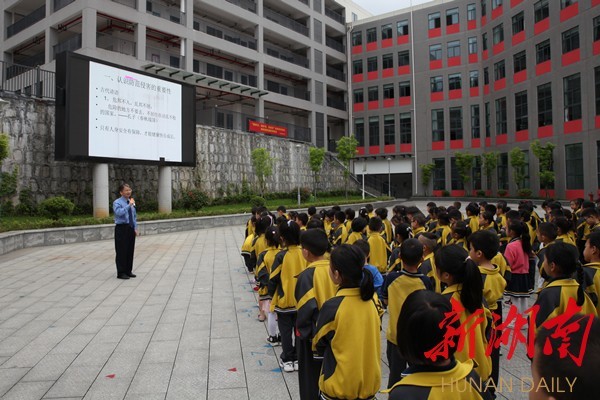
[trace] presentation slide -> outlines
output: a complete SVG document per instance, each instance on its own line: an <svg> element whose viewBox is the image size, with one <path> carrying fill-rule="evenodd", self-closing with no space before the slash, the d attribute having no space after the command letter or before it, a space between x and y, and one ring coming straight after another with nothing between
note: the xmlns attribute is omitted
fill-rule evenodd
<svg viewBox="0 0 600 400"><path fill-rule="evenodd" d="M162 158L168 162L182 162L182 90L181 85L90 61L89 66L89 156L94 157L158 161Z"/></svg>

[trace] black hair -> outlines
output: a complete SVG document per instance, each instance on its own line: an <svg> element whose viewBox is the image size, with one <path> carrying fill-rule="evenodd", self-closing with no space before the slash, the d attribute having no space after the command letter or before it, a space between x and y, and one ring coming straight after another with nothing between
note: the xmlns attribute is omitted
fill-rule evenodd
<svg viewBox="0 0 600 400"><path fill-rule="evenodd" d="M448 212L448 216L450 219L454 219L458 221L461 221L462 219L462 215L460 211L456 209L450 209L449 207Z"/></svg>
<svg viewBox="0 0 600 400"><path fill-rule="evenodd" d="M443 295L427 290L419 290L410 294L403 304L397 324L397 339L399 354L411 365L429 365L438 363L452 358L456 350L457 341L450 341L447 348L447 355L442 356L438 353L435 355L441 358L432 360L425 355L441 343L445 342L446 329L459 329L460 321L457 319L449 323L444 329L440 328L448 315L453 311L450 301Z"/></svg>
<svg viewBox="0 0 600 400"><path fill-rule="evenodd" d="M478 231L469 236L468 240L473 249L477 251L481 251L486 259L490 260L498 254L499 246L499 240L498 235L493 232L489 230L481 230L483 231Z"/></svg>
<svg viewBox="0 0 600 400"><path fill-rule="evenodd" d="M330 209L325 211L324 216L330 219L331 220L333 220L334 217L336 213L337 212L332 209Z"/></svg>
<svg viewBox="0 0 600 400"><path fill-rule="evenodd" d="M380 207L382 208L378 208L375 210L375 214L381 218L383 220L387 218L388 216L388 212L387 208Z"/></svg>
<svg viewBox="0 0 600 400"><path fill-rule="evenodd" d="M560 351L555 350L548 354L544 350L548 344L554 349L560 349L564 344L564 338L555 335L555 329L542 328L537 332L535 340L535 349L533 363L539 374L540 378L548 382L552 379L558 377L575 383L571 390L559 390L557 386L554 391L547 393L557 400L573 400L598 398L597 373L600 368L600 318L579 314L571 317L563 326L578 326L583 323L582 329L576 329L569 336L569 346L574 349L582 349L582 346L587 339L586 351L582 354L581 365L575 362L569 357L565 357ZM541 385L539 390L547 391L547 386ZM588 332L587 327L588 319L590 324Z"/></svg>
<svg viewBox="0 0 600 400"><path fill-rule="evenodd" d="M488 211L484 211L486 212L481 213L481 217L486 221L489 223L491 223L493 228L497 231L498 231L498 227L496 222L495 219L495 215Z"/></svg>
<svg viewBox="0 0 600 400"><path fill-rule="evenodd" d="M365 258L368 258L370 254L370 246L367 240L363 239L359 239L361 240L357 240L353 245L356 246L361 249L361 250L365 256Z"/></svg>
<svg viewBox="0 0 600 400"><path fill-rule="evenodd" d="M581 205L581 208L584 209L591 208L595 208L595 203L591 201L583 201Z"/></svg>
<svg viewBox="0 0 600 400"><path fill-rule="evenodd" d="M552 209L550 213L550 214L552 217L554 219L566 216L563 210L564 209Z"/></svg>
<svg viewBox="0 0 600 400"><path fill-rule="evenodd" d="M278 228L275 226L270 226L266 229L265 234L265 239L268 245L269 246L274 247L278 247L280 238L279 239Z"/></svg>
<svg viewBox="0 0 600 400"><path fill-rule="evenodd" d="M442 226L448 225L450 224L450 220L447 212L441 212L437 214L437 216L438 224Z"/></svg>
<svg viewBox="0 0 600 400"><path fill-rule="evenodd" d="M265 233L267 228L272 225L272 221L270 217L268 216L264 216L257 220L255 228L255 235L258 236Z"/></svg>
<svg viewBox="0 0 600 400"><path fill-rule="evenodd" d="M365 260L365 256L362 250L358 247L346 244L342 244L333 250L330 257L331 263L331 267L341 275L341 281L340 288L360 288L361 300L368 301L372 299L374 294L374 290L373 277L370 271L364 268Z"/></svg>
<svg viewBox="0 0 600 400"><path fill-rule="evenodd" d="M277 211L280 211L285 213L287 211L285 206L281 205L277 207Z"/></svg>
<svg viewBox="0 0 600 400"><path fill-rule="evenodd" d="M470 237L471 233L471 230L469 224L465 221L457 221L454 226L453 231L453 232L462 238L466 238Z"/></svg>
<svg viewBox="0 0 600 400"><path fill-rule="evenodd" d="M459 201L455 201L454 203L453 201L453 206L457 208L456 209L460 210L460 209L462 205L463 204Z"/></svg>
<svg viewBox="0 0 600 400"><path fill-rule="evenodd" d="M284 215L280 216L275 219L275 223L276 225L280 225L288 222L288 220Z"/></svg>
<svg viewBox="0 0 600 400"><path fill-rule="evenodd" d="M408 206L410 207L406 207L406 214L408 215L412 215L421 214L421 212L418 207L414 206Z"/></svg>
<svg viewBox="0 0 600 400"><path fill-rule="evenodd" d="M286 221L279 224L278 226L280 237L286 246L297 245L300 243L300 229L297 223L290 221Z"/></svg>
<svg viewBox="0 0 600 400"><path fill-rule="evenodd" d="M367 220L369 219L369 214L368 210L364 207L361 207L358 212L359 216Z"/></svg>
<svg viewBox="0 0 600 400"><path fill-rule="evenodd" d="M309 208L308 206L307 212L309 216L312 216L316 214L317 212L317 210L315 206L310 206Z"/></svg>
<svg viewBox="0 0 600 400"><path fill-rule="evenodd" d="M306 226L309 220L309 217L307 213L299 213L296 217L296 219L300 220L302 222L303 226Z"/></svg>
<svg viewBox="0 0 600 400"><path fill-rule="evenodd" d="M595 231L597 232L593 232L589 235L587 240L589 241L591 246L595 247L600 250L600 231Z"/></svg>
<svg viewBox="0 0 600 400"><path fill-rule="evenodd" d="M556 265L559 270L559 275L564 278L571 278L576 272L576 279L579 284L577 295L577 305L582 306L585 299L584 289L585 283L585 278L583 269L579 260L579 253L576 246L563 242L557 242L547 247L545 253L545 260L548 264L553 263Z"/></svg>
<svg viewBox="0 0 600 400"><path fill-rule="evenodd" d="M471 313L482 307L483 301L483 282L481 274L478 267L472 260L468 258L468 253L463 247L456 245L448 245L435 252L435 261L438 271L442 273L447 273L451 275L455 284L462 284L462 289L460 292L460 300L463 306Z"/></svg>
<svg viewBox="0 0 600 400"><path fill-rule="evenodd" d="M324 224L322 220L317 218L311 218L306 225L307 230L316 229L320 229L324 230Z"/></svg>
<svg viewBox="0 0 600 400"><path fill-rule="evenodd" d="M510 210L506 211L505 216L506 220L516 220L514 219L520 220L520 212L519 214L518 210L514 210L508 209Z"/></svg>
<svg viewBox="0 0 600 400"><path fill-rule="evenodd" d="M551 240L549 241L554 241L558 235L556 226L552 223L548 222L543 222L538 225L537 230L543 235L549 238Z"/></svg>
<svg viewBox="0 0 600 400"><path fill-rule="evenodd" d="M395 225L394 230L395 235L397 236L399 235L402 239L402 241L404 241L411 237L412 230L411 229L410 225L406 223L402 223Z"/></svg>
<svg viewBox="0 0 600 400"><path fill-rule="evenodd" d="M590 216L598 217L598 211L594 208L587 208L581 212L581 217L586 218Z"/></svg>
<svg viewBox="0 0 600 400"><path fill-rule="evenodd" d="M365 206L366 210L370 213L373 212L374 208L372 204L366 204Z"/></svg>
<svg viewBox="0 0 600 400"><path fill-rule="evenodd" d="M417 236L418 238L422 237L424 241L423 245L426 245L433 253L436 249L438 244L437 241L438 238L436 234L432 232L423 232Z"/></svg>
<svg viewBox="0 0 600 400"><path fill-rule="evenodd" d="M552 208L550 209L553 210L560 210L562 209L562 205L561 203L557 201L553 201L548 204L548 207Z"/></svg>
<svg viewBox="0 0 600 400"><path fill-rule="evenodd" d="M338 205L334 205L330 208L333 210L336 212L337 212L341 211L341 207Z"/></svg>
<svg viewBox="0 0 600 400"><path fill-rule="evenodd" d="M496 206L497 208L497 210L502 210L503 213L509 212L511 208L509 207L508 206L506 201L502 200L501 200L499 201L498 201Z"/></svg>
<svg viewBox="0 0 600 400"><path fill-rule="evenodd" d="M557 217L553 222L556 226L560 233L561 234L566 234L572 230L573 230L573 225L571 220L570 220L565 217Z"/></svg>
<svg viewBox="0 0 600 400"><path fill-rule="evenodd" d="M347 208L346 210L345 208L346 219L348 220L352 220L354 219L356 214L355 210L351 208Z"/></svg>
<svg viewBox="0 0 600 400"><path fill-rule="evenodd" d="M420 226L424 226L426 223L426 219L424 215L422 214L418 214L413 216L413 221L417 223Z"/></svg>
<svg viewBox="0 0 600 400"><path fill-rule="evenodd" d="M428 211L431 216L437 216L437 215L439 212L439 208L437 207L430 207L429 206Z"/></svg>
<svg viewBox="0 0 600 400"><path fill-rule="evenodd" d="M529 255L532 249L531 243L531 239L529 231L527 224L519 220L511 220L508 224L508 229L514 232L517 236L517 237L521 239L521 245L524 252Z"/></svg>
<svg viewBox="0 0 600 400"><path fill-rule="evenodd" d="M410 238L403 242L400 248L400 257L403 263L409 266L417 266L421 261L423 257L423 246L418 239Z"/></svg>
<svg viewBox="0 0 600 400"><path fill-rule="evenodd" d="M471 202L466 207L466 212L468 216L474 216L478 215L480 211L479 207L477 203Z"/></svg>
<svg viewBox="0 0 600 400"><path fill-rule="evenodd" d="M346 218L346 214L342 211L336 211L334 217L335 219L342 223L345 222Z"/></svg>
<svg viewBox="0 0 600 400"><path fill-rule="evenodd" d="M351 224L351 228L353 232L363 232L366 227L367 227L368 223L366 219L361 217L356 217L358 218L353 219Z"/></svg>
<svg viewBox="0 0 600 400"><path fill-rule="evenodd" d="M120 192L124 190L126 188L131 188L129 184L127 183L121 183L118 188L119 195L120 193Z"/></svg>
<svg viewBox="0 0 600 400"><path fill-rule="evenodd" d="M298 214L298 212L296 211L289 211L288 213L289 219L294 220L295 220L295 219Z"/></svg>
<svg viewBox="0 0 600 400"><path fill-rule="evenodd" d="M531 219L531 212L528 210L524 208L520 210L519 211L519 215L521 220L526 223L530 221Z"/></svg>
<svg viewBox="0 0 600 400"><path fill-rule="evenodd" d="M575 203L575 204L578 208L581 207L582 202L583 204L584 199L582 198L575 198L570 201Z"/></svg>
<svg viewBox="0 0 600 400"><path fill-rule="evenodd" d="M368 225L371 232L380 232L382 227L383 227L383 223L380 217L372 217L369 221Z"/></svg>
<svg viewBox="0 0 600 400"><path fill-rule="evenodd" d="M329 248L329 241L327 235L324 230L320 229L311 229L303 232L300 236L300 242L301 246L315 256L323 256Z"/></svg>
<svg viewBox="0 0 600 400"><path fill-rule="evenodd" d="M435 202L428 202L426 205L427 208L434 207L436 207L437 206Z"/></svg>

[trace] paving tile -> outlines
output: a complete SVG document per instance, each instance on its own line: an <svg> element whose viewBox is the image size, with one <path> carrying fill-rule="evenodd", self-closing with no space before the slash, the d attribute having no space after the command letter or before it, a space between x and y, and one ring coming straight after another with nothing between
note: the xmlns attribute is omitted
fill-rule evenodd
<svg viewBox="0 0 600 400"><path fill-rule="evenodd" d="M43 358L23 377L22 381L54 381L58 380L76 358L78 354L72 353L69 354L65 353L59 353L55 354L48 354Z"/></svg>
<svg viewBox="0 0 600 400"><path fill-rule="evenodd" d="M208 394L208 400L239 400L248 399L248 393L246 388L234 388L230 389L209 389Z"/></svg>
<svg viewBox="0 0 600 400"><path fill-rule="evenodd" d="M29 368L14 368L6 369L2 368L0 371L0 398L11 389L29 370Z"/></svg>
<svg viewBox="0 0 600 400"><path fill-rule="evenodd" d="M55 382L49 381L23 382L22 381L13 386L11 390L2 397L3 400L34 400L41 399L48 390L53 384Z"/></svg>
<svg viewBox="0 0 600 400"><path fill-rule="evenodd" d="M167 391L172 370L173 364L171 363L162 363L158 364L141 364L132 382L127 394L162 394L164 398Z"/></svg>

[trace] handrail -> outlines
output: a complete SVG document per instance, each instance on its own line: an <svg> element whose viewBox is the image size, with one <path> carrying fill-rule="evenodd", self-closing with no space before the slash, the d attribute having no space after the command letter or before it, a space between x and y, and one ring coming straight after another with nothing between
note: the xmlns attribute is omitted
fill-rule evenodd
<svg viewBox="0 0 600 400"><path fill-rule="evenodd" d="M46 12L46 6L44 5L25 16L11 25L7 27L7 38L11 37L45 18Z"/></svg>

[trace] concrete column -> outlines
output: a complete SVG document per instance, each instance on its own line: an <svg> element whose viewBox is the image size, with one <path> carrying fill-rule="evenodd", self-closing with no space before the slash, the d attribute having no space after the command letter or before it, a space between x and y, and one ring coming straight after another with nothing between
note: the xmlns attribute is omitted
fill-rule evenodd
<svg viewBox="0 0 600 400"><path fill-rule="evenodd" d="M81 25L83 29L82 34L82 48L85 49L87 48L94 49L96 48L97 27L97 10L90 8L85 8L82 12L82 25Z"/></svg>
<svg viewBox="0 0 600 400"><path fill-rule="evenodd" d="M103 218L109 216L109 190L108 186L109 182L109 173L108 164L93 164L93 214L95 218Z"/></svg>
<svg viewBox="0 0 600 400"><path fill-rule="evenodd" d="M136 51L137 59L142 61L146 61L146 26L141 24L137 24L135 31ZM137 2L140 3L142 2Z"/></svg>
<svg viewBox="0 0 600 400"><path fill-rule="evenodd" d="M172 189L171 170L171 166L159 166L158 187L158 204L159 212L169 214L172 212Z"/></svg>
<svg viewBox="0 0 600 400"><path fill-rule="evenodd" d="M51 27L49 27L45 29L45 62L46 64L50 63L53 59L54 54L53 53L53 47L56 41L56 37L55 32Z"/></svg>

